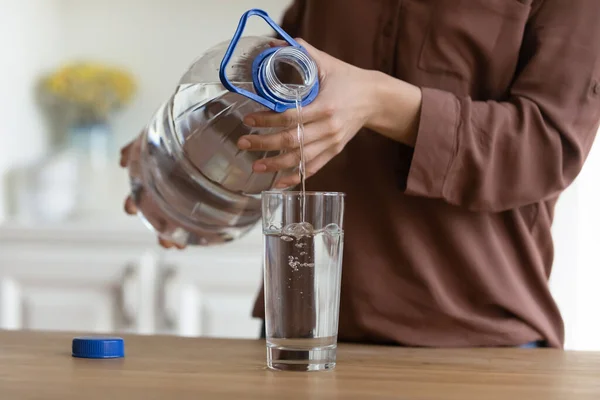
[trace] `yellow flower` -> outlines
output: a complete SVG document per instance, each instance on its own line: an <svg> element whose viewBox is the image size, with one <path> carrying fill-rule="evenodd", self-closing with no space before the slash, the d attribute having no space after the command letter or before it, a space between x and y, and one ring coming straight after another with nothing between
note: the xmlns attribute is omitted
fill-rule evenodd
<svg viewBox="0 0 600 400"><path fill-rule="evenodd" d="M135 82L129 73L121 69L93 63L74 63L65 65L44 79L42 83L42 89L59 100L87 110L93 114L105 117L112 111L123 107L131 101L136 89Z"/></svg>

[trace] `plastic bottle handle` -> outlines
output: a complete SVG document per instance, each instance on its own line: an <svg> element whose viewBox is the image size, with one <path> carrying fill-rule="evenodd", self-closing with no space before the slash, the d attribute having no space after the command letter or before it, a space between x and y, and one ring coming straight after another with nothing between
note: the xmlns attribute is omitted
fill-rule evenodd
<svg viewBox="0 0 600 400"><path fill-rule="evenodd" d="M225 88L231 92L239 94L255 101L272 110L277 111L278 108L275 103L244 89L234 86L227 77L226 73L226 69L231 59L245 28L248 18L252 16L258 16L262 18L286 41L292 46L298 48L303 49L303 47L274 22L265 11L258 9L251 9L243 14L241 18L237 29L231 41L220 66L219 74L221 82Z"/></svg>

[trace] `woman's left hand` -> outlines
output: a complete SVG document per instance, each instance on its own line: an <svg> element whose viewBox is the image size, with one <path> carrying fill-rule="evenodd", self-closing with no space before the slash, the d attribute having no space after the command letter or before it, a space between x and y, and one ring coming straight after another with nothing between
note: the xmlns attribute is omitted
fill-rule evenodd
<svg viewBox="0 0 600 400"><path fill-rule="evenodd" d="M369 72L347 64L316 49L301 39L297 40L305 48L317 63L319 69L320 91L316 99L303 109L301 118L304 125L304 149L306 177L313 175L335 156L340 153L345 146L366 123L374 105L370 100L369 91L370 80ZM243 150L268 151L286 151L283 154L257 161L253 166L255 173L268 172L297 167L300 159L299 144L297 129L297 110L293 108L282 113L268 112L260 112L246 116L244 123L249 126L283 128L280 133L265 135L249 135L241 137L238 142L238 147ZM290 187L299 183L299 177L292 175L284 178L277 183L276 188Z"/></svg>

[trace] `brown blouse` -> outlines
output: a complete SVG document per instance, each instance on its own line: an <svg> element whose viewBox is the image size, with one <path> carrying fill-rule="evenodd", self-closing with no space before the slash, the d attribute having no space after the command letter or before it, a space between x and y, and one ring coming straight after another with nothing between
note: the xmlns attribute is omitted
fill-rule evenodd
<svg viewBox="0 0 600 400"><path fill-rule="evenodd" d="M553 261L551 226L557 196L576 178L592 145L600 118L600 0L297 0L286 13L282 27L292 35L302 37L321 50L361 68L379 70L423 88L422 112L416 147L411 149L367 130L360 131L343 152L307 182L307 190L346 191L345 245L340 312L339 340L403 344L417 346L484 346L513 345L544 339L553 347L563 347L564 324L547 285ZM265 317L262 291L252 315Z"/></svg>

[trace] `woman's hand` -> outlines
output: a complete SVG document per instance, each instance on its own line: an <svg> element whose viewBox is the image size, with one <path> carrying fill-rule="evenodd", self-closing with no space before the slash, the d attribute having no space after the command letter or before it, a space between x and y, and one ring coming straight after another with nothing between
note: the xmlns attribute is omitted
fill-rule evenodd
<svg viewBox="0 0 600 400"><path fill-rule="evenodd" d="M129 169L130 174L136 175L140 175L139 170L139 161L141 146L141 135L140 135L121 149L120 156L120 166ZM139 195L145 214L157 220L162 220L166 228L170 228L171 225L160 210L148 196L143 188ZM134 215L139 211L131 195L126 198L124 205L125 212L130 215ZM158 237L158 243L165 248L173 248L183 249L185 246Z"/></svg>
<svg viewBox="0 0 600 400"><path fill-rule="evenodd" d="M340 153L361 128L367 127L401 142L412 143L407 131L414 131L420 105L420 89L384 74L355 67L316 49L301 39L297 40L306 49L318 65L320 82L320 92L314 101L303 109L301 118L304 125L304 149L306 177L312 176L334 157ZM260 112L246 116L244 123L253 127L269 127L282 128L281 133L266 135L249 135L241 137L238 142L239 149L253 151L286 151L281 155L256 161L253 166L255 172L270 172L297 167L300 159L299 144L297 130L297 109L291 109L281 113L269 112ZM393 89L407 91L408 86L411 90L413 110L391 110L392 114L401 114L391 118L383 113L386 108L382 103L390 85ZM297 185L301 179L297 176L291 175L283 178L276 184L277 189ZM389 124L396 125L388 129Z"/></svg>

